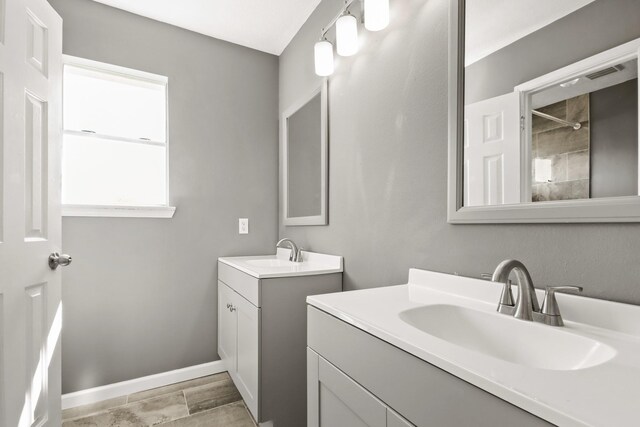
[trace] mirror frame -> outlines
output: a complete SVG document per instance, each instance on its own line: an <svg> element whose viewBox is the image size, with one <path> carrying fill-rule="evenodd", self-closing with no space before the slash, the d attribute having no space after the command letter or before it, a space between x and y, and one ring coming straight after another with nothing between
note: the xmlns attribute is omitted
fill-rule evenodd
<svg viewBox="0 0 640 427"><path fill-rule="evenodd" d="M283 225L288 226L328 225L328 178L328 84L325 78L321 84L317 87L309 94L301 98L284 111L281 116L282 162L282 188L281 186L283 204L282 215ZM288 150L288 121L291 116L303 107L319 93L321 97L321 181L320 214L318 215L299 217L292 217L288 216L289 208L288 185Z"/></svg>
<svg viewBox="0 0 640 427"><path fill-rule="evenodd" d="M449 98L449 116L448 137L449 141L448 160L448 189L447 212L448 222L455 224L510 223L603 223L640 222L640 196L613 197L594 199L584 199L569 201L552 201L503 205L464 207L463 202L464 117L465 9L466 0L450 0L449 15L449 80L448 84ZM636 50L635 54L640 58L640 53ZM575 66L581 62L569 66Z"/></svg>

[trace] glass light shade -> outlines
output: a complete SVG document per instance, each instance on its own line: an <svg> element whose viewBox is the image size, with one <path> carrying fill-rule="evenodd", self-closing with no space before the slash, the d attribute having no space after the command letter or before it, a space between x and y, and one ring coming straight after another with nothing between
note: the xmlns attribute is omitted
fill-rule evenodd
<svg viewBox="0 0 640 427"><path fill-rule="evenodd" d="M331 75L334 71L334 67L333 46L329 41L325 40L321 40L316 43L314 47L315 65L315 71L317 75L323 77Z"/></svg>
<svg viewBox="0 0 640 427"><path fill-rule="evenodd" d="M387 27L389 23L389 0L364 0L364 10L365 28L370 31L378 31Z"/></svg>
<svg viewBox="0 0 640 427"><path fill-rule="evenodd" d="M351 56L358 52L358 26L356 17L352 15L343 15L336 22L337 53L342 56Z"/></svg>

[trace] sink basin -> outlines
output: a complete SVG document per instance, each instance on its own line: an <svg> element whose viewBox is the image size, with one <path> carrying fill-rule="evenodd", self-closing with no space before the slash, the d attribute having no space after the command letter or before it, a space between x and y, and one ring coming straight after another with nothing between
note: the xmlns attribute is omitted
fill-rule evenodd
<svg viewBox="0 0 640 427"><path fill-rule="evenodd" d="M286 259L272 258L270 259L251 259L246 261L246 263L252 266L259 267L290 267L301 264L299 263L295 263Z"/></svg>
<svg viewBox="0 0 640 427"><path fill-rule="evenodd" d="M485 312L456 305L438 304L405 310L399 313L400 318L410 325L428 334L469 350L477 352L513 363L539 369L569 371L589 368L603 363L611 359L617 353L613 348L596 340L575 334L564 329L515 319L501 314Z"/></svg>
<svg viewBox="0 0 640 427"><path fill-rule="evenodd" d="M227 265L251 276L260 279L283 277L292 277L316 275L339 273L343 272L343 264L342 257L305 251L302 251L302 256L303 262L295 262L289 261L290 249L278 248L276 254L272 255L262 255L231 257L222 257L218 258L219 263Z"/></svg>

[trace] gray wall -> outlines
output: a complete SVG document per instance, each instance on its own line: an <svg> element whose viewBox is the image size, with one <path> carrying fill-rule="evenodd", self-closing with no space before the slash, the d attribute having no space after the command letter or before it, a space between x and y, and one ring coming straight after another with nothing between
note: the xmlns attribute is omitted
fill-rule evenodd
<svg viewBox="0 0 640 427"><path fill-rule="evenodd" d="M217 278L216 262L217 256L263 253L273 253L277 234L277 103L278 61L276 57L143 18L87 0L51 0L53 5L64 20L64 53L165 75L169 77L170 131L170 203L178 208L173 219L64 218L63 223L64 251L73 255L74 264L65 270L63 278L64 326L62 345L64 393L217 360ZM250 235L238 235L238 217L250 218Z"/></svg>
<svg viewBox="0 0 640 427"><path fill-rule="evenodd" d="M621 44L640 37L640 2L636 0L597 0L557 21L466 67L465 94L465 105L511 92L515 86Z"/></svg>
<svg viewBox="0 0 640 427"><path fill-rule="evenodd" d="M330 152L329 226L286 227L280 222L279 237L290 237L309 250L343 255L345 259L345 289L368 288L406 282L408 268L415 267L474 276L491 271L505 258L519 258L529 267L536 285L583 284L587 296L640 304L640 265L638 253L640 242L640 224L507 225L451 225L446 222L447 158L447 114L448 0L393 0L391 26L380 33L362 32L362 49L355 57L339 59L336 72L329 80ZM318 82L313 69L313 46L321 29L342 6L342 0L323 0L280 58L280 111L284 110L302 94L309 92ZM608 28L590 26L577 47L597 52L640 35L638 4L637 0L597 0L594 5L611 22ZM602 32L617 33L616 37L607 41L601 39ZM540 57L541 51L527 54Z"/></svg>
<svg viewBox="0 0 640 427"><path fill-rule="evenodd" d="M638 82L637 78L632 80L594 92L590 94L591 170L591 197L605 197L638 195Z"/></svg>

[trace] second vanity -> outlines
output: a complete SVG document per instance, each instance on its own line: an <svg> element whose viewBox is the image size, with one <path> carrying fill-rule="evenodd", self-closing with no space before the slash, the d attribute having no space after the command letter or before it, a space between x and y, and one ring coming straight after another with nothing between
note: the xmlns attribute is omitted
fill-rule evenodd
<svg viewBox="0 0 640 427"><path fill-rule="evenodd" d="M308 346L307 351L308 427L332 426L332 420L351 420L349 425L382 426L405 426L454 425L492 426L507 425L616 426L637 425L637 409L640 397L640 307L568 295L556 296L566 326L558 327L520 320L495 311L503 287L498 283L421 270L411 269L405 285L308 297ZM543 293L537 289L537 297L542 301Z"/></svg>
<svg viewBox="0 0 640 427"><path fill-rule="evenodd" d="M342 291L342 257L295 250L300 256L299 262L289 261L291 250L278 248L276 255L233 257L218 258L218 353L253 417L258 423L280 427L296 427L304 424L306 417L305 378L306 296Z"/></svg>

